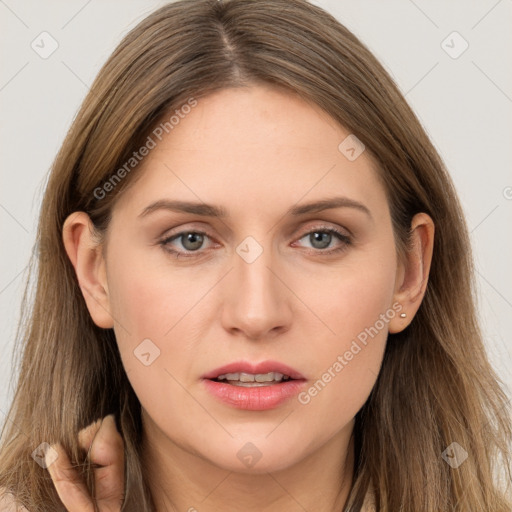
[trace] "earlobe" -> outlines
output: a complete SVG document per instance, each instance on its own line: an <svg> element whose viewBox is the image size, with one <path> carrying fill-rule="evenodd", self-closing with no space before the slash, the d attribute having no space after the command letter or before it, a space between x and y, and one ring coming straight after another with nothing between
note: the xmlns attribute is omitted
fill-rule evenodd
<svg viewBox="0 0 512 512"><path fill-rule="evenodd" d="M398 264L397 276L393 301L399 303L402 307L399 314L389 323L389 332L394 333L402 331L409 325L420 306L426 291L432 259L435 227L431 217L425 213L418 213L413 218L411 224L411 247L406 253L403 261Z"/></svg>
<svg viewBox="0 0 512 512"><path fill-rule="evenodd" d="M93 321L100 328L112 328L114 324L110 311L108 288L106 277L106 263L103 257L102 247L94 237L93 224L86 212L73 212L64 222L62 233L63 241L66 252L75 270L78 282Z"/></svg>

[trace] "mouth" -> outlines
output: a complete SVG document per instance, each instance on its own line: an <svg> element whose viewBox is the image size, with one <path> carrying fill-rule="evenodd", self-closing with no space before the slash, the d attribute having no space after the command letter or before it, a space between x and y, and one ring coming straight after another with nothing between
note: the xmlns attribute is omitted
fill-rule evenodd
<svg viewBox="0 0 512 512"><path fill-rule="evenodd" d="M222 382L236 386L247 387L259 387L273 385L290 380L297 380L278 372L273 372L254 374L243 372L238 373L228 373L220 375L216 378L210 380L217 382Z"/></svg>
<svg viewBox="0 0 512 512"><path fill-rule="evenodd" d="M225 404L240 409L260 411L276 408L298 394L306 384L306 379L302 374L289 366L278 362L268 361L256 364L241 361L222 366L202 376L202 380L206 389L211 395Z"/></svg>
<svg viewBox="0 0 512 512"><path fill-rule="evenodd" d="M291 380L305 380L304 376L299 372L286 364L275 361L265 361L258 363L252 363L245 361L237 361L215 369L203 375L202 378L234 385L249 387L267 386Z"/></svg>

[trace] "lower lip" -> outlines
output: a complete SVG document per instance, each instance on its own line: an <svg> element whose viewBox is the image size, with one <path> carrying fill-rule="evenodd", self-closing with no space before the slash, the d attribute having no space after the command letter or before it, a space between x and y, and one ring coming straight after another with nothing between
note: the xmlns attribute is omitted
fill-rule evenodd
<svg viewBox="0 0 512 512"><path fill-rule="evenodd" d="M306 380L291 380L266 386L250 387L244 387L211 380L209 379L203 379L206 388L211 394L224 403L236 408L248 410L258 411L271 409L277 407L292 397L298 394L305 384Z"/></svg>

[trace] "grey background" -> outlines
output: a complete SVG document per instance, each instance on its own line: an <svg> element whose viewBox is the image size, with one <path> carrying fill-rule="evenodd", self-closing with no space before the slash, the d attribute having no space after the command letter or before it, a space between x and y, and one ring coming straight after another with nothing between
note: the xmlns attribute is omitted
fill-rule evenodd
<svg viewBox="0 0 512 512"><path fill-rule="evenodd" d="M510 392L512 388L512 268L510 264L512 253L511 226L512 214L512 60L512 0L453 1L367 0L350 1L320 0L313 2L327 9L367 44L391 74L420 119L451 173L462 202L471 234L477 271L479 310L490 358ZM0 424L4 418L13 390L9 385L13 342L27 265L34 241L40 203L50 166L76 112L97 72L124 34L163 2L144 0L74 0L70 1L0 0L0 115L1 172L0 177L0 330ZM56 51L45 60L30 47L33 40L38 43L42 31L46 31L59 43ZM470 46L457 58L452 58L446 51L459 52L463 41L453 37L442 43L455 30Z"/></svg>

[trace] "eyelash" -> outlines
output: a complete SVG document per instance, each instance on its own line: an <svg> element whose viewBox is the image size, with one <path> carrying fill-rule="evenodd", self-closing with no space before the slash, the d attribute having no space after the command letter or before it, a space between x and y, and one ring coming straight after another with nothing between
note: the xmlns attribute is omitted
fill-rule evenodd
<svg viewBox="0 0 512 512"><path fill-rule="evenodd" d="M350 237L337 229L332 227L322 226L318 226L303 234L298 240L314 233L326 233L333 234L342 242L341 246L335 249L326 250L324 249L312 249L312 252L321 255L331 255L338 254L346 250L349 245L351 245L352 241ZM175 249L170 249L169 244L172 240L178 239L186 234L197 234L210 238L206 232L199 230L191 230L178 233L164 239L159 242L165 251L176 255L176 258L182 257L189 258L201 255L200 250L194 251L189 251L189 253L173 250Z"/></svg>

